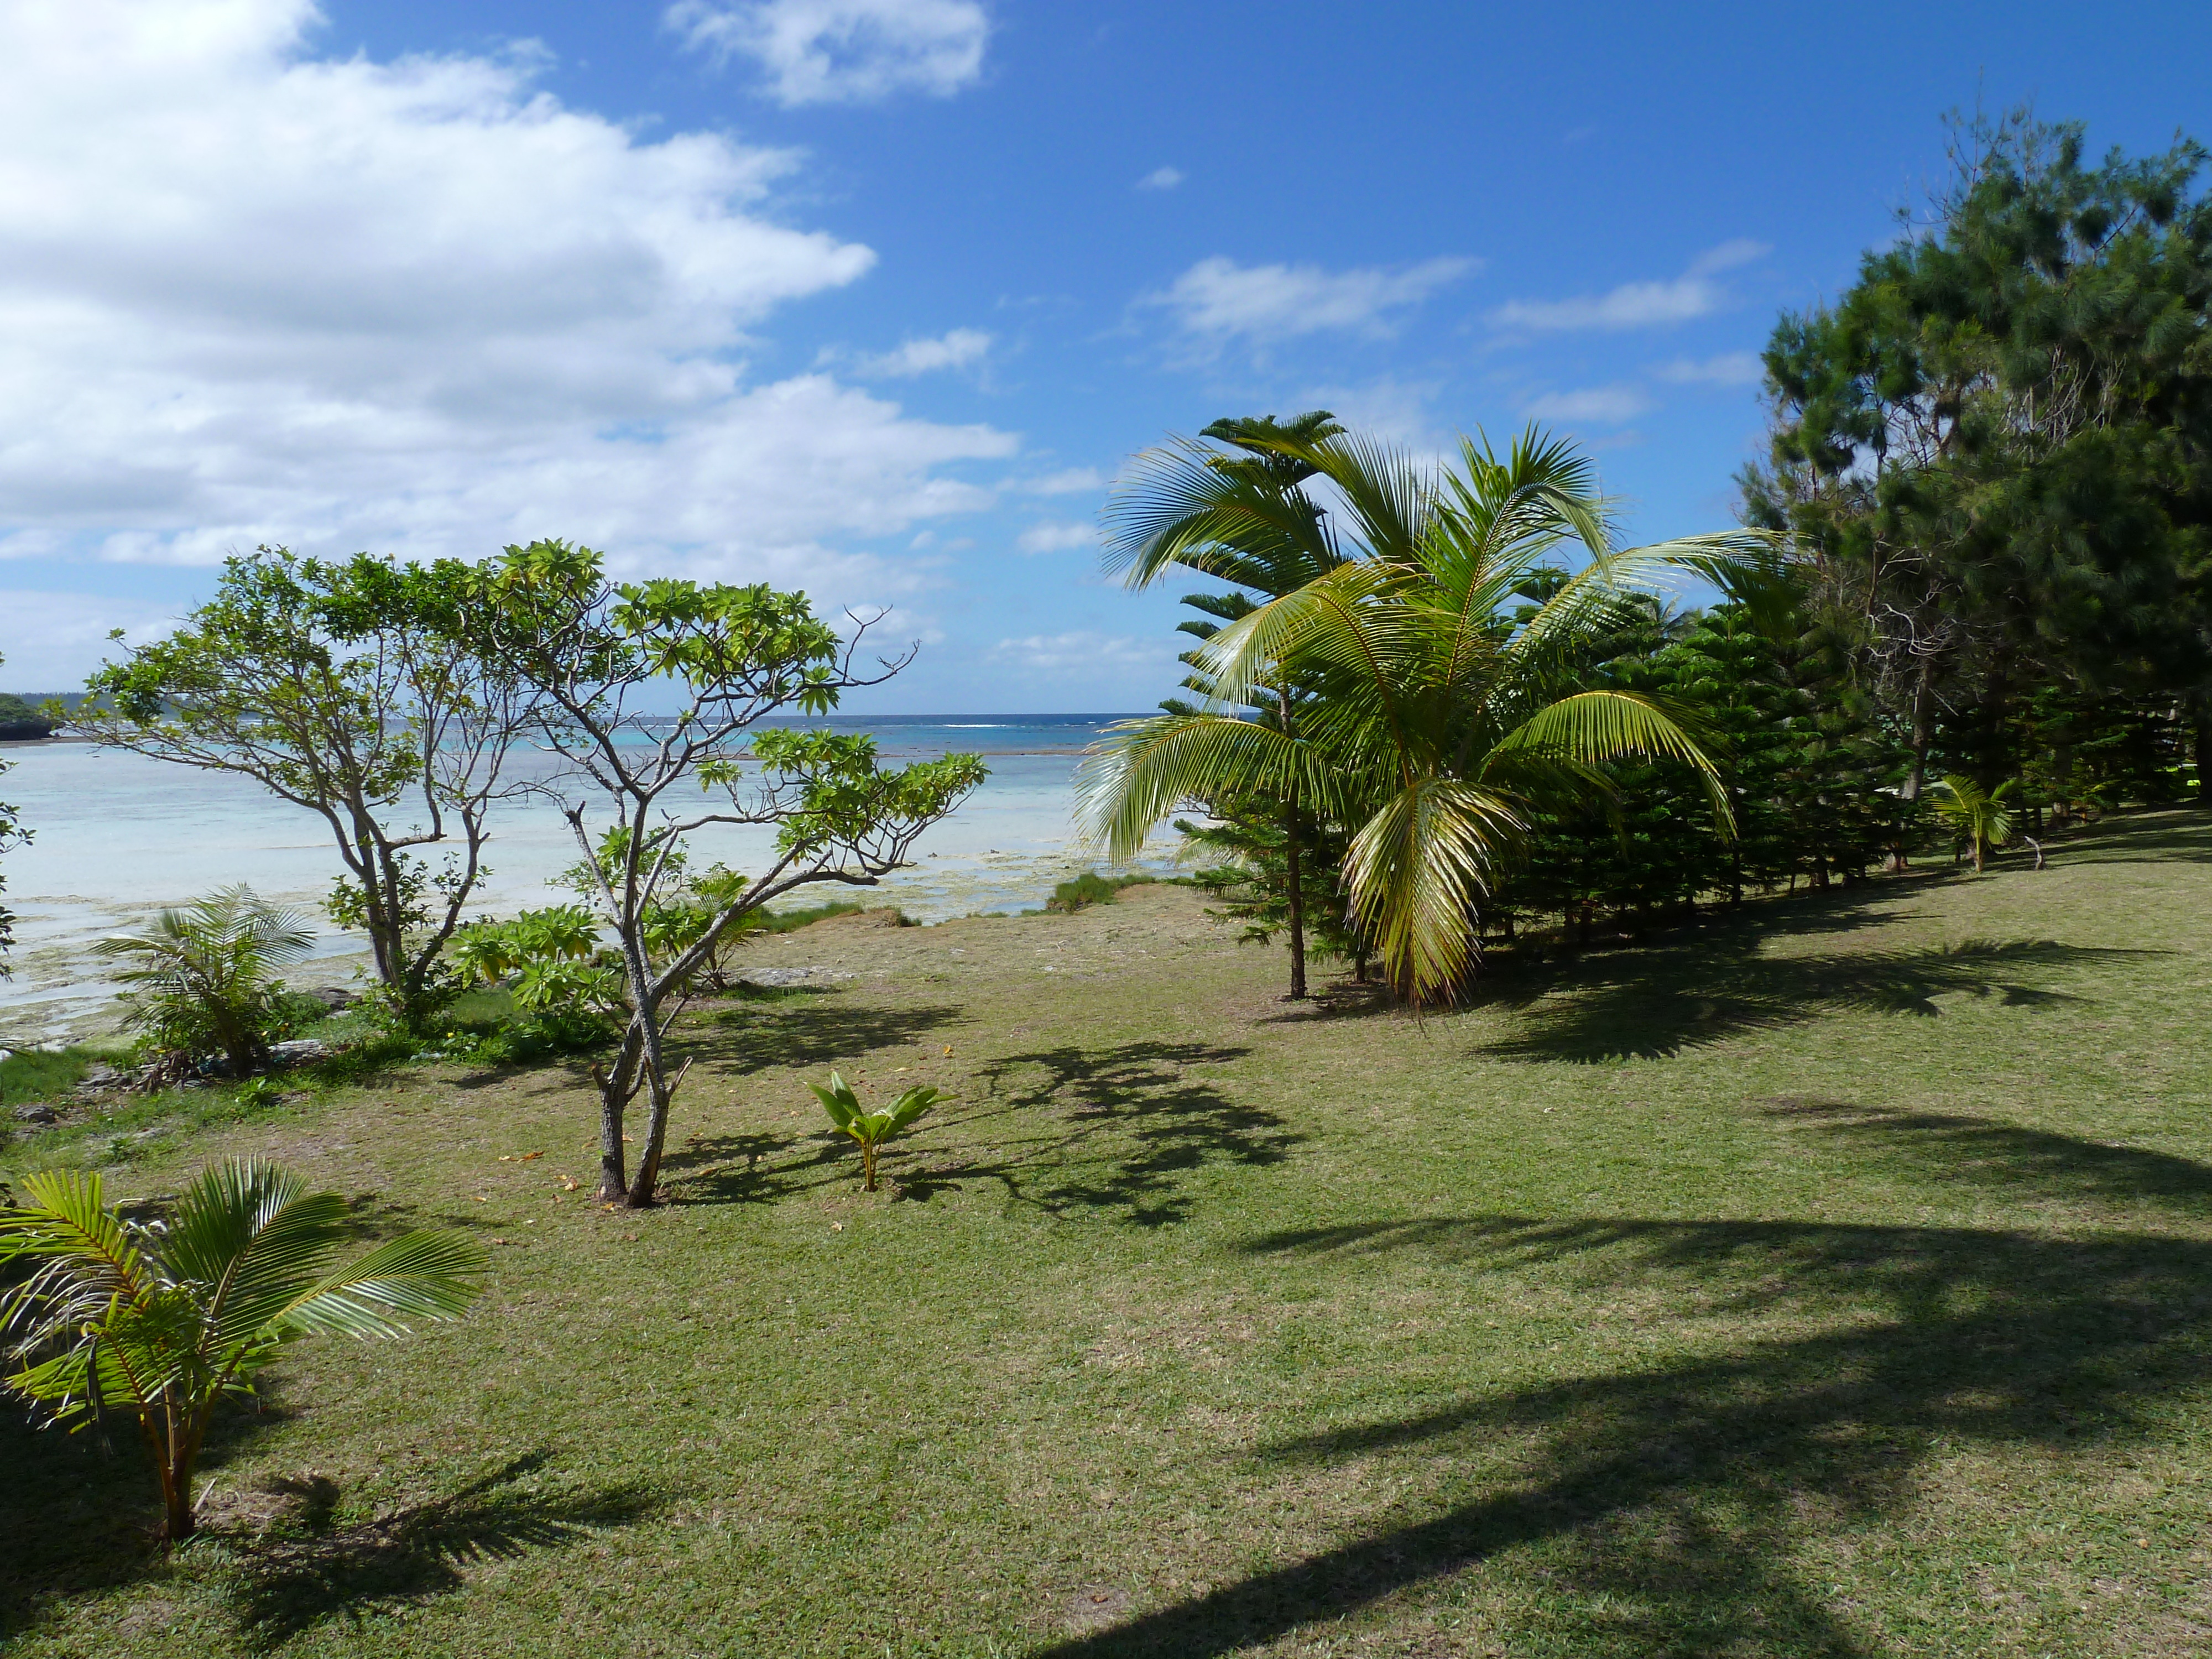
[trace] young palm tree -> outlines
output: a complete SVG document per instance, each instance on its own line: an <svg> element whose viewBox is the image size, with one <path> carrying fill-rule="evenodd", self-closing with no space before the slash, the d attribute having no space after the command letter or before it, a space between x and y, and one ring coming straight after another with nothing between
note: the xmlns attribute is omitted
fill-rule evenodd
<svg viewBox="0 0 2212 1659"><path fill-rule="evenodd" d="M1464 441L1457 466L1434 477L1382 447L1352 437L1269 441L1307 465L1338 504L1307 514L1279 496L1313 500L1309 484L1285 492L1237 477L1214 483L1200 454L1179 449L1152 459L1139 471L1188 520L1261 541L1278 564L1303 559L1314 574L1214 635L1195 653L1216 687L1213 708L1121 724L1086 757L1079 780L1079 810L1092 835L1124 857L1181 801L1224 791L1296 792L1355 828L1345 870L1350 907L1405 997L1421 1004L1454 995L1474 964L1475 909L1525 845L1532 810L1607 794L1601 763L1634 752L1676 757L1704 772L1725 819L1713 763L1692 734L1653 699L1623 691L1577 690L1582 652L1620 620L1629 600L1677 578L1772 553L1769 538L1736 532L1619 551L1589 461L1532 428L1501 456L1485 441ZM1231 712L1272 682L1296 683L1308 699L1296 740ZM1522 623L1508 619L1504 608L1571 541L1592 556ZM1172 561L1236 576L1241 546L1179 550Z"/></svg>
<svg viewBox="0 0 2212 1659"><path fill-rule="evenodd" d="M1184 442L1141 456L1118 487L1107 509L1106 568L1123 574L1131 588L1146 587L1176 567L1234 582L1247 592L1187 597L1183 603L1231 623L1256 609L1251 592L1269 599L1289 593L1342 562L1331 545L1319 506L1297 488L1318 471L1303 452L1345 431L1327 410L1313 410L1281 423L1271 416L1217 421L1200 434L1229 447L1227 453ZM1304 859L1307 842L1300 788L1294 777L1280 796L1291 1000L1307 995ZM1280 676L1255 689L1249 716L1295 743L1297 734L1298 690ZM1193 653L1182 658L1194 672L1182 686L1212 701L1216 689ZM1216 623L1185 622L1179 629L1206 641L1219 630ZM1189 712L1180 702L1167 705L1172 713Z"/></svg>
<svg viewBox="0 0 2212 1659"><path fill-rule="evenodd" d="M135 1418L157 1468L169 1543L193 1530L192 1474L215 1411L224 1401L252 1394L252 1378L293 1339L320 1331L364 1338L404 1334L410 1321L454 1317L473 1296L487 1262L480 1247L453 1232L413 1231L335 1269L328 1263L348 1232L348 1206L337 1194L307 1194L299 1179L267 1163L231 1161L203 1171L159 1225L126 1221L106 1203L100 1175L56 1171L24 1179L25 1201L0 1213L0 1261L28 1274L0 1295L0 1328L12 1340L9 1390L50 1408L50 1421L77 1428L112 1413Z"/></svg>
<svg viewBox="0 0 2212 1659"><path fill-rule="evenodd" d="M228 1062L232 1077L242 1079L267 1057L265 1027L270 999L281 988L275 971L303 957L314 937L306 919L296 912L270 904L242 884L222 890L180 909L161 910L148 935L104 938L92 946L99 956L142 957L144 965L118 974L120 982L141 988L129 1001L125 1024L148 1030L164 1052L197 1057L218 1053Z"/></svg>
<svg viewBox="0 0 2212 1659"><path fill-rule="evenodd" d="M1936 813L1970 843L1974 871L1983 872L1990 853L2009 843L2014 837L2014 820L2004 799L2014 786L2012 780L1989 792L1971 778L1954 774L1929 787L1928 797Z"/></svg>

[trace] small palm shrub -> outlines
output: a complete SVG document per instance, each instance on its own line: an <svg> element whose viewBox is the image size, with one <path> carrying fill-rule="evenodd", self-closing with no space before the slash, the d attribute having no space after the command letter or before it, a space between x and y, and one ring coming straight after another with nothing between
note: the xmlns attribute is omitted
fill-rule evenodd
<svg viewBox="0 0 2212 1659"><path fill-rule="evenodd" d="M0 1219L0 1323L14 1369L0 1382L22 1398L47 1408L47 1423L78 1429L112 1413L135 1419L157 1468L167 1542L180 1541L193 1531L192 1473L216 1411L252 1393L252 1379L295 1339L318 1333L382 1339L405 1334L412 1321L452 1319L473 1298L488 1262L479 1245L452 1231L416 1231L337 1267L331 1260L349 1233L349 1209L337 1194L308 1194L299 1178L266 1162L231 1160L202 1172L159 1223L125 1218L106 1201L98 1173L55 1172L29 1176Z"/></svg>
<svg viewBox="0 0 2212 1659"><path fill-rule="evenodd" d="M818 1097L836 1127L860 1144L863 1158L864 1191L878 1191L877 1163L879 1146L918 1120L940 1096L938 1089L925 1085L908 1088L890 1108L872 1112L864 1108L850 1085L835 1071L828 1086L809 1083L809 1086Z"/></svg>
<svg viewBox="0 0 2212 1659"><path fill-rule="evenodd" d="M94 954L137 962L116 975L126 986L125 1021L155 1052L157 1079L172 1080L198 1061L220 1057L234 1078L244 1079L265 1061L271 1033L282 1030L292 1016L276 971L301 959L312 946L313 933L301 914L264 901L243 884L218 891L181 908L163 909L147 934L105 938L93 945Z"/></svg>
<svg viewBox="0 0 2212 1659"><path fill-rule="evenodd" d="M2005 799L2014 786L2010 781L1989 792L1971 778L1954 774L1929 787L1928 795L1935 811L1971 848L1973 867L1978 873L1984 871L1988 854L2011 842L2015 825Z"/></svg>

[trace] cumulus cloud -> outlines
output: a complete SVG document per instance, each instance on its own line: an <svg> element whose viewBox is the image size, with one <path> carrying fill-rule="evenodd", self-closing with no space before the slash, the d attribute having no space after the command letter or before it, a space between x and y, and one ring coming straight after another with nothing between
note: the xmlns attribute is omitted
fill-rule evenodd
<svg viewBox="0 0 2212 1659"><path fill-rule="evenodd" d="M1619 424L1632 420L1656 406L1649 394L1633 385L1616 384L1546 394L1524 404L1522 412L1528 418L1540 421Z"/></svg>
<svg viewBox="0 0 2212 1659"><path fill-rule="evenodd" d="M1079 523L1048 521L1034 525L1024 530L1016 539L1016 547L1021 552L1033 555L1075 548L1097 546L1098 538L1095 526Z"/></svg>
<svg viewBox="0 0 2212 1659"><path fill-rule="evenodd" d="M144 642L167 633L173 621L165 608L135 600L21 589L0 589L0 682L21 692L54 692L77 689L91 667L118 650L108 641L112 630L122 629L125 646Z"/></svg>
<svg viewBox="0 0 2212 1659"><path fill-rule="evenodd" d="M1171 662L1176 653L1174 645L1158 639L1103 634L1088 629L1001 640L991 653L994 659L1030 671L1052 672L1075 671L1097 672L1152 667Z"/></svg>
<svg viewBox="0 0 2212 1659"><path fill-rule="evenodd" d="M1764 367L1759 356L1747 350L1718 355L1704 360L1677 359L1652 371L1658 379L1678 384L1706 384L1724 386L1755 386L1764 378Z"/></svg>
<svg viewBox="0 0 2212 1659"><path fill-rule="evenodd" d="M1723 272L1758 258L1771 250L1765 245L1740 238L1723 244L1698 258L1682 276L1668 281L1633 283L1620 285L1605 294L1554 301L1511 301L1491 313L1491 320L1499 327L1537 331L1620 330L1679 323L1711 313L1727 301L1726 289L1714 278Z"/></svg>
<svg viewBox="0 0 2212 1659"><path fill-rule="evenodd" d="M1093 467L1067 469L1018 482L1014 487L1027 494L1050 495L1090 492L1103 489L1108 482L1104 475Z"/></svg>
<svg viewBox="0 0 2212 1659"><path fill-rule="evenodd" d="M771 193L797 158L705 133L652 142L536 90L529 56L318 60L308 53L309 0L79 0L15 10L0 76L0 368L12 394L0 408L0 552L200 564L266 540L314 550L479 556L507 541L551 534L586 539L629 565L805 582L823 598L865 599L912 586L913 574L829 544L986 505L992 495L939 469L1012 455L1016 440L987 427L930 424L819 372L758 384L744 374L748 331L784 302L851 283L874 264L866 246L780 222Z"/></svg>
<svg viewBox="0 0 2212 1659"><path fill-rule="evenodd" d="M908 340L890 352L857 358L853 364L854 373L865 379L905 378L929 373L966 367L982 360L994 340L989 332L959 327L937 337Z"/></svg>
<svg viewBox="0 0 2212 1659"><path fill-rule="evenodd" d="M903 90L947 97L979 80L989 29L989 17L978 0L678 0L664 13L665 23L690 46L721 63L738 55L752 59L765 71L769 94L787 107L820 103L876 101Z"/></svg>
<svg viewBox="0 0 2212 1659"><path fill-rule="evenodd" d="M1419 304L1434 292L1478 269L1478 261L1462 258L1437 258L1406 267L1367 266L1332 272L1314 264L1244 266L1217 255L1194 264L1164 290L1145 297L1144 303L1165 309L1185 332L1218 341L1241 335L1255 341L1268 341L1324 331L1349 330L1374 334L1387 333L1393 313Z"/></svg>
<svg viewBox="0 0 2212 1659"><path fill-rule="evenodd" d="M1141 190L1164 191L1173 189L1183 182L1185 176L1181 170L1172 166L1162 166L1137 181L1135 188Z"/></svg>

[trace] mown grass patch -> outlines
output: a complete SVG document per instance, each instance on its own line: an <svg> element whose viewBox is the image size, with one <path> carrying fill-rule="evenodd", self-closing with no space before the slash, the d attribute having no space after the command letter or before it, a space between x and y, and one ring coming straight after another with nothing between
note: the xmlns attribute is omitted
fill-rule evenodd
<svg viewBox="0 0 2212 1659"><path fill-rule="evenodd" d="M2212 823L2177 812L2106 826L2033 872L1935 872L1773 905L1517 977L1464 1012L1415 1023L1366 1000L1285 1007L1278 958L1208 923L1199 896L1162 891L1010 930L975 921L881 936L887 976L702 1013L673 1036L694 1069L679 1101L662 1209L611 1214L590 1205L591 1086L574 1060L523 1070L424 1063L149 1152L115 1179L154 1192L216 1152L272 1152L349 1199L365 1237L443 1224L491 1243L498 1282L470 1322L377 1348L313 1342L210 1454L210 1536L164 1564L143 1547L149 1480L128 1449L0 1426L0 1635L19 1654L404 1654L1025 1655L1030 1659L1495 1654L1551 1658L2191 1655L2212 1631L2203 1516L2212 1502L2212 1062L2201 1036ZM802 1085L834 1065L872 1101L927 1082L947 1099L887 1152L874 1196ZM862 972L878 945L858 929L787 957Z"/></svg>

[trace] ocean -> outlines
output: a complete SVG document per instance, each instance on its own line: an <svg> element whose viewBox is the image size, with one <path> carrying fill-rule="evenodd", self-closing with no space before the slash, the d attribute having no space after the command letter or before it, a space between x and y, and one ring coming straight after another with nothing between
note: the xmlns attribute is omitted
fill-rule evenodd
<svg viewBox="0 0 2212 1659"><path fill-rule="evenodd" d="M87 947L100 935L134 930L159 908L242 880L264 896L310 910L319 929L314 958L289 975L296 984L346 983L364 962L365 941L333 927L319 909L341 866L324 821L246 780L71 741L0 744L0 757L15 763L0 787L36 839L0 858L8 889L0 902L17 914L11 978L0 982L0 1046L23 1047L72 1041L112 1028L115 990ZM920 921L1038 906L1059 880L1104 862L1082 855L1072 819L1073 773L1082 750L1121 714L838 718L789 724L873 734L887 765L961 750L983 754L991 775L957 814L922 836L912 864L872 890L822 885L786 902L840 897L899 907ZM580 856L569 829L550 800L524 798L495 808L485 858L493 873L480 887L471 910L497 916L565 898L547 882ZM714 827L691 837L694 868L719 860L738 870L759 869L774 836L768 829ZM1172 830L1147 848L1143 865L1164 869L1174 853ZM544 764L534 756L514 757L524 770Z"/></svg>

